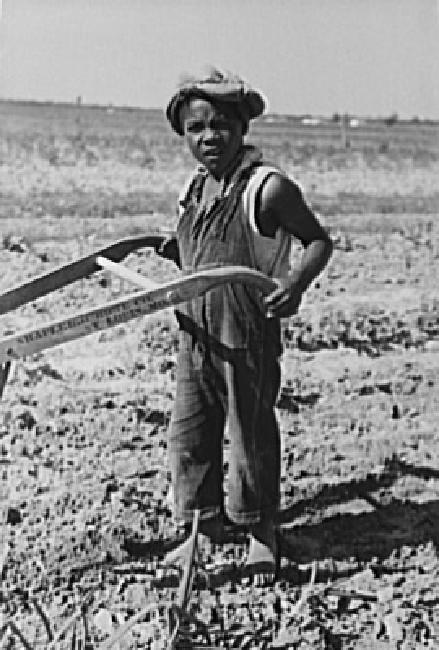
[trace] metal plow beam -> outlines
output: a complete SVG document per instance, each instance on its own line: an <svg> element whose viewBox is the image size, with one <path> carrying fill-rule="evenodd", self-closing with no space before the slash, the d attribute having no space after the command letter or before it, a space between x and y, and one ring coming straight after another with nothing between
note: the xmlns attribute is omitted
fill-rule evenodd
<svg viewBox="0 0 439 650"><path fill-rule="evenodd" d="M58 345L128 321L132 319L159 311L168 307L177 305L199 296L220 285L228 283L244 283L257 287L266 295L278 287L274 280L255 270L238 266L225 267L205 270L184 276L153 289L136 293L87 311L77 312L70 316L21 332L0 339L0 366L14 359L24 357ZM99 264L94 256L93 264Z"/></svg>
<svg viewBox="0 0 439 650"><path fill-rule="evenodd" d="M101 269L96 261L99 256L105 257L114 262L118 262L122 260L130 253L142 247L157 247L168 237L173 233L169 231L157 231L144 236L130 238L118 241L89 255L35 278L26 283L15 287L0 295L0 315L4 314L38 298L78 280Z"/></svg>

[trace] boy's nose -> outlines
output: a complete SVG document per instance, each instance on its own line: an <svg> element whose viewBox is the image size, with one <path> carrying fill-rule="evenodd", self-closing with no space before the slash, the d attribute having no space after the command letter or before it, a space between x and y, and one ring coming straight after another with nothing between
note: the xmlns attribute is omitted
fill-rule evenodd
<svg viewBox="0 0 439 650"><path fill-rule="evenodd" d="M210 127L207 127L204 133L204 137L205 141L213 141L217 140L218 136L218 132L214 129Z"/></svg>

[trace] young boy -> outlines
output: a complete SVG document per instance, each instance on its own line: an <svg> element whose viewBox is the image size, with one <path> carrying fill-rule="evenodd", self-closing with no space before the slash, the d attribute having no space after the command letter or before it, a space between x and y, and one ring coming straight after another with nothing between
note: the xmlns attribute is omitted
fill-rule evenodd
<svg viewBox="0 0 439 650"><path fill-rule="evenodd" d="M181 196L180 215L175 242L164 247L161 254L174 258L184 271L193 271L208 266L242 265L257 269L277 279L278 289L263 298L258 290L241 284L227 284L187 303L177 313L180 332L176 397L169 435L168 446L175 499L175 516L191 522L195 508L201 511L200 532L212 536L226 520L249 529L251 536L246 568L263 585L274 577L277 551L275 519L279 505L280 483L280 438L274 408L280 384L279 358L281 353L280 318L296 314L304 292L327 263L332 251L331 241L304 200L298 186L278 169L265 163L258 149L243 144L250 120L262 114L265 105L262 95L237 77L214 70L202 79L186 79L169 102L166 114L173 129L182 136L199 166ZM227 500L224 505L223 480L223 441L225 430L230 441ZM299 238L305 251L289 270L291 236Z"/></svg>

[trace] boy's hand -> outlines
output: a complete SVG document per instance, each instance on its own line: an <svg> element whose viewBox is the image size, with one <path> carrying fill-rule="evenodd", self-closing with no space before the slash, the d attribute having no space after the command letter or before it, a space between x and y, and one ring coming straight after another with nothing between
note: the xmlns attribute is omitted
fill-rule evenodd
<svg viewBox="0 0 439 650"><path fill-rule="evenodd" d="M276 278L278 286L272 293L265 297L264 301L267 317L288 317L296 314L301 303L303 292L303 287L299 285L298 281L292 278L284 278L280 279Z"/></svg>
<svg viewBox="0 0 439 650"><path fill-rule="evenodd" d="M162 257L170 260L174 262L177 266L180 266L180 258L178 246L175 236L171 236L169 237L164 237L158 246L154 249L157 254Z"/></svg>

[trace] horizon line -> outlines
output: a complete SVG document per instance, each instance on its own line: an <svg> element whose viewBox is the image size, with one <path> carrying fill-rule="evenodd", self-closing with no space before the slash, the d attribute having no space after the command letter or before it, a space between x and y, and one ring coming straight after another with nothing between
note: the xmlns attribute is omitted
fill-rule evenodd
<svg viewBox="0 0 439 650"><path fill-rule="evenodd" d="M405 122L409 123L418 122L439 124L439 117L434 117L422 115L404 116L395 111L388 114L365 114L335 111L330 115L323 113L286 113L273 111L269 111L259 117L258 120L263 120L268 117L291 118L307 117L324 119L334 121L335 115L339 118L358 118L362 120L380 121L384 121L390 118L396 118L396 122ZM132 105L126 104L115 104L111 102L104 103L92 102L79 102L76 100L59 100L4 97L0 96L0 103L23 104L31 105L75 107L79 109L83 108L100 109L114 109L132 111L151 111L165 113L165 109L161 107Z"/></svg>

